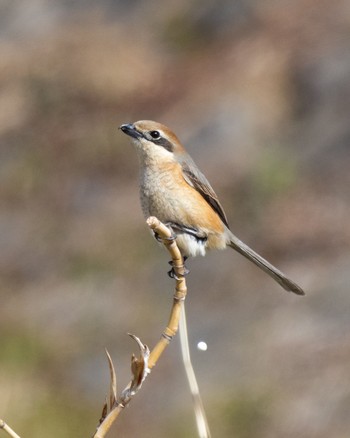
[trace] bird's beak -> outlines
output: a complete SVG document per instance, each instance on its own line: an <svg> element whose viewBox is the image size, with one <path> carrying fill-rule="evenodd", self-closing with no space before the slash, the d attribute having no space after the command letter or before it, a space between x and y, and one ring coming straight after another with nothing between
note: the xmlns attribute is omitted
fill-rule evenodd
<svg viewBox="0 0 350 438"><path fill-rule="evenodd" d="M134 138L138 138L142 137L142 134L135 128L133 124L123 124L118 128L120 129L127 135Z"/></svg>

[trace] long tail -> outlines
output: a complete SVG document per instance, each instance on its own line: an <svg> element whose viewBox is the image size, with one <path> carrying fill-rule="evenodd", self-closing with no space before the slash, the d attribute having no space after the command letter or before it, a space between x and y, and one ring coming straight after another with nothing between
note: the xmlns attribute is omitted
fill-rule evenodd
<svg viewBox="0 0 350 438"><path fill-rule="evenodd" d="M305 292L295 283L288 278L280 271L275 267L254 251L248 246L231 233L230 234L230 241L228 245L252 262L269 275L277 282L287 291L290 291L298 295L305 295Z"/></svg>

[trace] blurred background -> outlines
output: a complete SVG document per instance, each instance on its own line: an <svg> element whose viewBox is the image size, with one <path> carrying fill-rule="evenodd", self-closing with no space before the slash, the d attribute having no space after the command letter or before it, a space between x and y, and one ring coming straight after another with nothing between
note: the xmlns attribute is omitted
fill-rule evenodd
<svg viewBox="0 0 350 438"><path fill-rule="evenodd" d="M193 360L214 437L259 438L275 437L340 438L349 437L350 371L350 220L349 188L350 184L350 3L346 0L263 0L180 0L176 1L108 0L93 1L3 0L0 4L0 303L0 414L22 437L91 437L110 383L104 347L108 348L116 364L120 389L130 380L130 355L138 349L126 333L134 333L152 348L167 322L174 283L166 277L168 255L152 239L139 209L136 154L128 140L117 128L121 123L152 118L173 128L218 193L235 233L304 287L308 295L302 298L288 294L249 262L229 250L189 261L187 311ZM139 393L109 435L121 437L196 437L191 402L176 338ZM198 351L195 345L203 339L208 345L207 352Z"/></svg>

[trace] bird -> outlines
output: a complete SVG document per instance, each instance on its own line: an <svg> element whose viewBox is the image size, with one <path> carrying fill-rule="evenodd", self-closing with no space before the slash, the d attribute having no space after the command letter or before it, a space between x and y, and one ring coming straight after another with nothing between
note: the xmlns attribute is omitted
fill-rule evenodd
<svg viewBox="0 0 350 438"><path fill-rule="evenodd" d="M176 238L177 245L185 261L190 257L204 256L208 250L232 248L256 265L271 277L287 291L300 295L305 295L303 289L233 234L229 226L226 214L215 192L207 179L199 169L178 138L169 128L162 124L151 120L142 120L136 122L123 124L119 127L123 133L129 136L136 149L139 161L140 173L140 199L144 217L154 216L171 228ZM170 270L170 276L175 275Z"/></svg>

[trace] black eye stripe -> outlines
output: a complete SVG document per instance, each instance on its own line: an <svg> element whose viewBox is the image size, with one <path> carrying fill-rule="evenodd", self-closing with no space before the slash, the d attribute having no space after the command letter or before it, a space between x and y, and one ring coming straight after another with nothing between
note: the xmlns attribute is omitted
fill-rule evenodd
<svg viewBox="0 0 350 438"><path fill-rule="evenodd" d="M160 139L152 141L155 142L153 143L159 146L164 147L167 151L172 152L173 152L174 148L173 144L169 141L166 139L161 137Z"/></svg>
<svg viewBox="0 0 350 438"><path fill-rule="evenodd" d="M152 141L155 145L160 146L166 149L167 151L172 152L173 152L174 148L173 144L165 138L161 136L160 132L158 131L149 131L149 135L146 134L146 136L144 133L144 137L150 141ZM154 133L154 136L157 132L159 135L159 137L157 138L153 138L152 134Z"/></svg>

